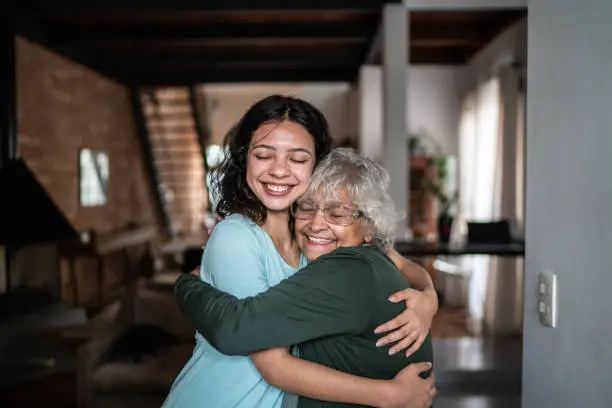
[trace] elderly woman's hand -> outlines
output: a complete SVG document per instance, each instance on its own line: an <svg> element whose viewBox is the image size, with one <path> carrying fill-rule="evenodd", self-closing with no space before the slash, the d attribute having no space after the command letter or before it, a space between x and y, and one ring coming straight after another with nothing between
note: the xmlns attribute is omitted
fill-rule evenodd
<svg viewBox="0 0 612 408"><path fill-rule="evenodd" d="M430 330L432 321L437 311L438 306L437 295L433 289L428 289L421 291L410 289L406 289L392 295L389 300L394 303L405 301L406 305L406 310L396 317L388 322L376 328L375 333L379 334L388 332L394 330L393 332L383 337L377 341L377 346L381 347L388 344L395 343L389 350L389 354L393 355L407 348L406 355L407 357L419 349L427 337Z"/></svg>
<svg viewBox="0 0 612 408"><path fill-rule="evenodd" d="M437 392L435 385L435 376L433 373L424 379L420 377L420 373L431 369L431 363L415 363L409 365L397 374L394 379L389 381L388 392L383 393L385 396L384 401L381 401L380 408L427 408L431 407L433 399Z"/></svg>

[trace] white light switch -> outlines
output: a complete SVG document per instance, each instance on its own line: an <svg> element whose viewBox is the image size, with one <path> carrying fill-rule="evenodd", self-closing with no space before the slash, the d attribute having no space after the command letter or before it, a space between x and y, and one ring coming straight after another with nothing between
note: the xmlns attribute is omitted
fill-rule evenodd
<svg viewBox="0 0 612 408"><path fill-rule="evenodd" d="M543 325L553 328L557 326L557 278L555 274L549 271L543 271L539 273L538 290L538 314Z"/></svg>

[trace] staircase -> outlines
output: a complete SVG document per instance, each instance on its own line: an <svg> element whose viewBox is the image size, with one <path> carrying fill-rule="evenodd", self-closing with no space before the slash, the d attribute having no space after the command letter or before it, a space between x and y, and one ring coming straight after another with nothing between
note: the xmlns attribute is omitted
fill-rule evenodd
<svg viewBox="0 0 612 408"><path fill-rule="evenodd" d="M145 132L148 139L150 167L158 184L157 192L159 196L161 211L170 237L197 235L202 228L203 217L208 205L205 175L206 171L202 152L203 136L196 109L197 99L194 89L180 87L171 87L137 91Z"/></svg>

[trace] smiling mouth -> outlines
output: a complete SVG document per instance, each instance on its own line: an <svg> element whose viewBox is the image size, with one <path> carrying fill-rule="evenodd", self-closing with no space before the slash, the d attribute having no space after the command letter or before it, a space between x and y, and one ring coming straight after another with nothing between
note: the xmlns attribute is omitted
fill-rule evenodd
<svg viewBox="0 0 612 408"><path fill-rule="evenodd" d="M325 246L330 244L334 242L334 240L327 239L309 236L307 236L308 242L310 245Z"/></svg>
<svg viewBox="0 0 612 408"><path fill-rule="evenodd" d="M266 191L270 194L277 195L283 195L289 191L292 186L288 185L271 184L263 183Z"/></svg>

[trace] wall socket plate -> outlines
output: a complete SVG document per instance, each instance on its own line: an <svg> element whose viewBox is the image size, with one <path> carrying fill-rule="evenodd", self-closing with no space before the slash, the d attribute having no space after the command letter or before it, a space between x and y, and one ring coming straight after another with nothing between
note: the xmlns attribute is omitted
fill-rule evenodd
<svg viewBox="0 0 612 408"><path fill-rule="evenodd" d="M543 325L553 328L557 327L557 312L558 306L557 291L557 275L549 271L543 271L539 273L538 281L537 306L540 319Z"/></svg>

